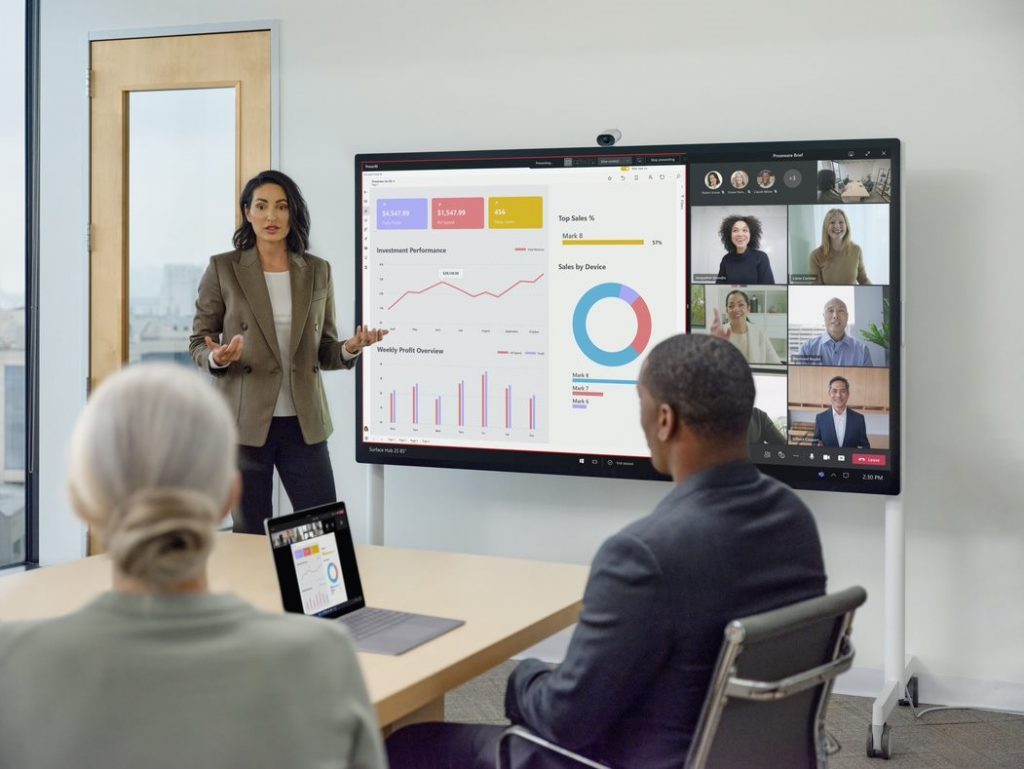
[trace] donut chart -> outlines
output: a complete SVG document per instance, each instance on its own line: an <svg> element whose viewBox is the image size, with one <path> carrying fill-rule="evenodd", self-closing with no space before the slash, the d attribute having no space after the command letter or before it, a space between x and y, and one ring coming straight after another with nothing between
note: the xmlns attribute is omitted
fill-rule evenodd
<svg viewBox="0 0 1024 769"><path fill-rule="evenodd" d="M604 283L590 288L579 300L573 313L573 332L576 343L587 358L600 365L611 367L623 366L632 362L642 354L650 340L652 331L652 323L650 311L645 301L635 290L621 283ZM593 342L587 331L587 318L594 305L600 301L609 298L619 299L629 304L635 314L637 326L634 338L627 346L620 350L605 350Z"/></svg>
<svg viewBox="0 0 1024 769"><path fill-rule="evenodd" d="M330 583L337 584L339 580L339 571L337 565L332 562L328 562L326 569L326 575Z"/></svg>

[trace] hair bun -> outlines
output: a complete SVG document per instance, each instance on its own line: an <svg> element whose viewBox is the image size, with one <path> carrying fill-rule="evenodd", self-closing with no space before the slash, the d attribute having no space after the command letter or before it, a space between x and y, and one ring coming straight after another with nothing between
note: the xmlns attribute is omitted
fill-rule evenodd
<svg viewBox="0 0 1024 769"><path fill-rule="evenodd" d="M158 488L138 489L112 512L106 528L109 554L116 567L125 575L155 586L165 586L185 581L201 573L212 546L214 528L220 513L207 495L185 488Z"/></svg>

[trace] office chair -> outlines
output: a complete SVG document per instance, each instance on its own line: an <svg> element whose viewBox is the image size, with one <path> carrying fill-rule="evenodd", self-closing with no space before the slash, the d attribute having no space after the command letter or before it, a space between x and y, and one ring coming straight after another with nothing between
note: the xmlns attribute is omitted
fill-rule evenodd
<svg viewBox="0 0 1024 769"><path fill-rule="evenodd" d="M831 190L835 187L836 179L835 171L830 169L822 169L818 171L817 184L817 190L820 192L826 192Z"/></svg>
<svg viewBox="0 0 1024 769"><path fill-rule="evenodd" d="M825 714L834 679L852 666L854 651L850 641L854 611L866 601L866 592L859 586L730 622L723 632L725 636L685 763L685 769L779 769L824 769L826 758ZM523 739L591 769L609 769L603 765L558 746L516 725L504 731L497 747L497 769L509 768L509 745L514 738Z"/></svg>
<svg viewBox="0 0 1024 769"><path fill-rule="evenodd" d="M830 169L822 169L818 171L817 187L818 191L818 201L822 203L834 202L839 203L843 202L841 195L843 185L839 184L836 190L836 175L834 171Z"/></svg>

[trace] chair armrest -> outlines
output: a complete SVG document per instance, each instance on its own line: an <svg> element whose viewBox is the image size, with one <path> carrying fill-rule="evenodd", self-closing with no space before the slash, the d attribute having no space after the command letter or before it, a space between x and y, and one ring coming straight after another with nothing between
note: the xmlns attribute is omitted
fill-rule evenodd
<svg viewBox="0 0 1024 769"><path fill-rule="evenodd" d="M610 769L608 767L557 745L536 735L520 726L512 726L503 731L498 742L496 760L496 769L513 769L511 762L506 760L506 744L515 736L542 748L562 756L591 769Z"/></svg>

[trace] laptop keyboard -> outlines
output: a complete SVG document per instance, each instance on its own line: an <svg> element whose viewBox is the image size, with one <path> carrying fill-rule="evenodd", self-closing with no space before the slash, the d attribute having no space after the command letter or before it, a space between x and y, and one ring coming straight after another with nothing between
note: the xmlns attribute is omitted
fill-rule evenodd
<svg viewBox="0 0 1024 769"><path fill-rule="evenodd" d="M354 639L359 640L366 638L380 631L400 623L408 617L408 613L397 611L365 607L357 611L339 618L345 625Z"/></svg>

